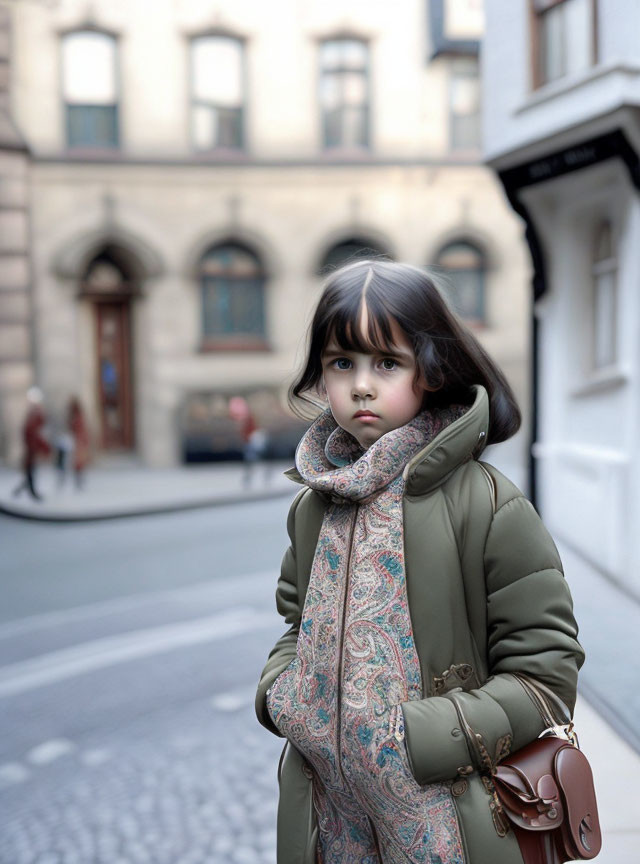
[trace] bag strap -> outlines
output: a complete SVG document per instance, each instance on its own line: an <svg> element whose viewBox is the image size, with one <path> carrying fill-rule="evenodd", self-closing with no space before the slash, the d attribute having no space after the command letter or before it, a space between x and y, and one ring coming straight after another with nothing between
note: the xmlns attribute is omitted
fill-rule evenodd
<svg viewBox="0 0 640 864"><path fill-rule="evenodd" d="M497 505L497 494L496 485L493 477L482 462L477 461L478 466L480 467L487 481L489 488L492 505L492 510L495 515Z"/></svg>
<svg viewBox="0 0 640 864"><path fill-rule="evenodd" d="M559 724L550 703L550 695L556 694L545 694L537 681L532 681L529 677L514 673L517 678L533 700L543 720L549 728L567 727L565 732L566 738L575 746L579 748L579 744L571 717L568 722ZM488 485L493 512L495 514L497 507L497 489L495 480L483 462L477 460L478 465L482 471Z"/></svg>

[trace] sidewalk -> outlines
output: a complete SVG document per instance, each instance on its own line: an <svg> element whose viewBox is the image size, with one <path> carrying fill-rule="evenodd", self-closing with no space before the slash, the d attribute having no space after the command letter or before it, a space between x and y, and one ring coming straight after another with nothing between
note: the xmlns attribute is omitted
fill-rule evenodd
<svg viewBox="0 0 640 864"><path fill-rule="evenodd" d="M593 773L603 840L601 853L593 860L599 864L636 864L640 847L640 797L637 793L636 786L640 770L640 755L615 732L597 711L579 694L574 714L574 718L581 748L589 760Z"/></svg>
<svg viewBox="0 0 640 864"><path fill-rule="evenodd" d="M68 477L64 487L58 491L55 469L47 463L38 466L35 487L44 500L36 501L24 489L17 498L12 493L22 476L16 469L0 466L0 512L23 518L50 521L85 521L164 512L294 495L299 486L283 475L284 471L292 467L293 461L266 462L251 466L249 482L245 484L243 464L234 462L186 465L168 469L149 468L128 457L99 462L87 471L85 489L75 490L72 477Z"/></svg>

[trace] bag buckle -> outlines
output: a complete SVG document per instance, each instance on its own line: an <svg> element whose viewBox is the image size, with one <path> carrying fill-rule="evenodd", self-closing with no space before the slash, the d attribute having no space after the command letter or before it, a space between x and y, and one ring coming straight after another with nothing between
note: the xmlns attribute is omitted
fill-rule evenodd
<svg viewBox="0 0 640 864"><path fill-rule="evenodd" d="M539 737L541 738L552 737L559 737L567 740L570 744L578 749L580 749L578 736L572 720L568 724L551 726L542 732Z"/></svg>

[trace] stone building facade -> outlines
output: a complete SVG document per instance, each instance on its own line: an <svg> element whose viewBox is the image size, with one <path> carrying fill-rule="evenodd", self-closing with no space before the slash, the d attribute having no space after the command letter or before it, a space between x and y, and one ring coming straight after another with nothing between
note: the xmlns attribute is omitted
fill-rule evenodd
<svg viewBox="0 0 640 864"><path fill-rule="evenodd" d="M17 458L18 448L19 421L24 408L27 389L35 383L35 347L33 343L33 309L31 287L29 236L29 198L28 185L30 161L28 147L12 119L10 100L12 40L12 24L10 10L0 4L0 452Z"/></svg>
<svg viewBox="0 0 640 864"><path fill-rule="evenodd" d="M224 412L230 396L244 393L258 412L284 413L286 388L303 355L305 330L321 286L323 269L365 248L419 265L437 265L450 273L449 295L511 380L528 414L528 265L521 222L510 210L494 174L480 162L478 48L482 30L482 4L477 0L390 3L328 0L324 3L181 0L142 0L63 0L47 5L36 1L10 5L13 30L11 101L12 119L29 147L29 205L33 308L34 374L53 416L76 393L85 405L98 451L135 452L147 465L171 465L184 458L184 422ZM4 456L14 462L18 455L21 381L3 385ZM517 469L525 448L519 436L505 451Z"/></svg>
<svg viewBox="0 0 640 864"><path fill-rule="evenodd" d="M488 162L496 170L514 210L525 220L533 272L533 388L536 425L532 450L536 499L547 525L587 569L609 576L640 596L640 539L635 528L640 520L640 341L640 195L640 6L632 0L545 0L516 4L506 0L488 0L484 47L485 139Z"/></svg>

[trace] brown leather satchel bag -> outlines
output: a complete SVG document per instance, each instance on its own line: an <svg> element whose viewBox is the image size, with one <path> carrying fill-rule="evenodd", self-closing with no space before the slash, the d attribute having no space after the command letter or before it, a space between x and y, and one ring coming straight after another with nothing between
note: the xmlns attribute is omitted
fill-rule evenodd
<svg viewBox="0 0 640 864"><path fill-rule="evenodd" d="M572 721L566 728L558 726L539 683L533 681L527 676L517 675L538 706L549 729L539 738L501 760L492 773L492 781L501 806L517 838L525 864L561 864L568 861L592 859L600 852L602 842L592 773L589 763L579 748Z"/></svg>

